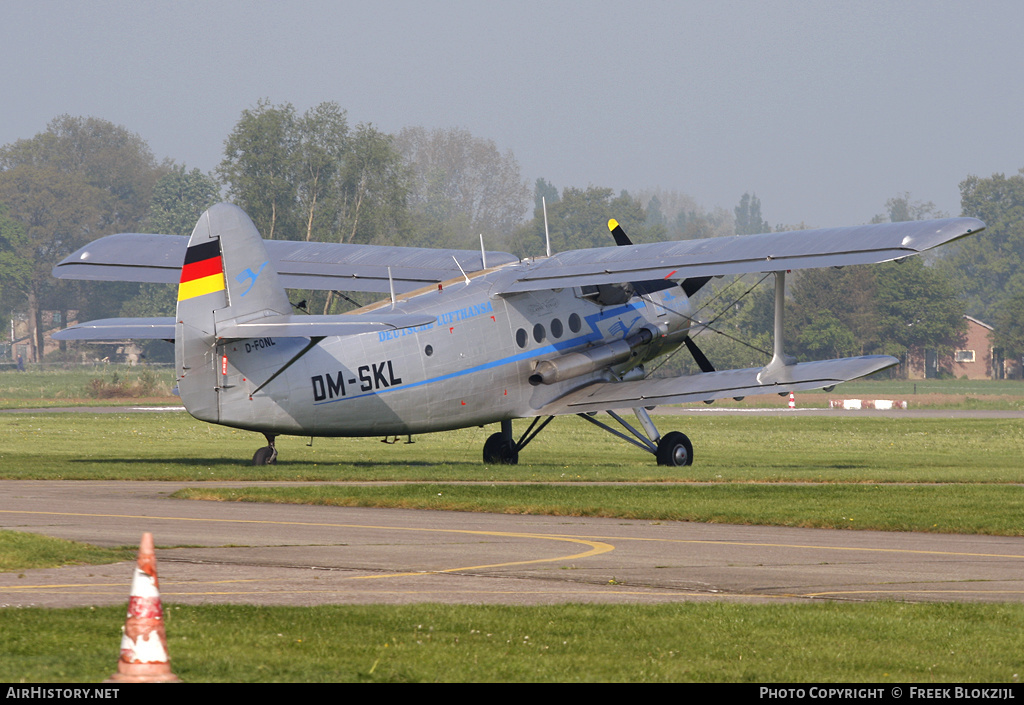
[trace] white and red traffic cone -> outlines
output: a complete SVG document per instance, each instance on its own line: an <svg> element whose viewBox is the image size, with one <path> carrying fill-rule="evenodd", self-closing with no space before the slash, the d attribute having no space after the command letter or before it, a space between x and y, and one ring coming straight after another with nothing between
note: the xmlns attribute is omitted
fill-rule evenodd
<svg viewBox="0 0 1024 705"><path fill-rule="evenodd" d="M795 409L795 396L793 392L792 391L789 395L789 399L788 406L790 409Z"/></svg>
<svg viewBox="0 0 1024 705"><path fill-rule="evenodd" d="M153 537L149 532L143 534L139 549L137 563L133 578L126 621L121 642L117 671L106 682L126 683L157 682L181 682L170 669L162 607L159 593Z"/></svg>

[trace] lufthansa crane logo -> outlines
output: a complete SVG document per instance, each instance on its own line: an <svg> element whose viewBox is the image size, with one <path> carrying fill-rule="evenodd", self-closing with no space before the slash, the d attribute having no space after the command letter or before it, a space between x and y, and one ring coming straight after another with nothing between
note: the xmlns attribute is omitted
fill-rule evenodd
<svg viewBox="0 0 1024 705"><path fill-rule="evenodd" d="M266 261L254 272L248 268L236 276L236 280L243 285L246 281L250 282L248 287L239 295L243 297L248 294L254 285L264 268L269 263Z"/></svg>

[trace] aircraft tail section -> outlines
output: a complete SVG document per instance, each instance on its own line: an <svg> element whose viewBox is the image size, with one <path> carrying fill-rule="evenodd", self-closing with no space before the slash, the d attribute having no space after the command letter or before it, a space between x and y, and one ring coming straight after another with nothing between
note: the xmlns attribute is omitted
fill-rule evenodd
<svg viewBox="0 0 1024 705"><path fill-rule="evenodd" d="M212 207L201 216L188 242L180 277L175 324L175 356L179 390L183 402L190 413L201 420L220 422L218 394L222 375L222 356L218 350L218 328L289 313L290 305L256 227L242 210L230 204L219 204Z"/></svg>

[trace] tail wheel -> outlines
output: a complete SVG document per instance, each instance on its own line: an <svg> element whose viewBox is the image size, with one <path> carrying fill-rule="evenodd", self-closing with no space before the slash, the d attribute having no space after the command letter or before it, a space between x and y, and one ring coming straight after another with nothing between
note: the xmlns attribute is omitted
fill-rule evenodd
<svg viewBox="0 0 1024 705"><path fill-rule="evenodd" d="M678 432L669 432L659 441L656 454L658 465L679 467L692 465L693 460L693 450L691 442L685 434Z"/></svg>

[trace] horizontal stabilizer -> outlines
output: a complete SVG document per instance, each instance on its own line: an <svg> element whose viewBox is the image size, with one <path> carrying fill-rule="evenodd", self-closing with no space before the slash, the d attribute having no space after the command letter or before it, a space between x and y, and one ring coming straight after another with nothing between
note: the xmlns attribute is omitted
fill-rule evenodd
<svg viewBox="0 0 1024 705"><path fill-rule="evenodd" d="M401 329L434 324L436 316L421 314L388 313L375 311L366 314L309 315L293 314L261 317L249 321L221 323L217 324L217 338L222 339L241 339L263 337L315 337L342 336Z"/></svg>
<svg viewBox="0 0 1024 705"><path fill-rule="evenodd" d="M537 415L556 415L669 404L702 402L716 399L774 393L782 393L823 388L862 377L898 364L895 357L878 355L794 364L780 368L770 379L763 368L718 371L674 378L656 378L624 382L600 382L580 388L537 410Z"/></svg>
<svg viewBox="0 0 1024 705"><path fill-rule="evenodd" d="M290 315L263 317L243 323L218 324L217 337L221 339L240 339L260 337L322 337L352 335L430 325L436 320L434 316L419 314L394 314L375 312L367 314L348 314L321 316L311 315ZM175 319L169 318L119 318L95 320L71 326L52 335L55 340L101 341L162 339L175 340Z"/></svg>
<svg viewBox="0 0 1024 705"><path fill-rule="evenodd" d="M350 291L389 292L389 266L396 293L405 293L422 287L462 276L460 268L468 272L478 271L484 267L480 251L273 240L264 240L266 250L278 273L280 282L285 288ZM60 279L178 284L189 238L173 235L122 233L95 240L67 257L53 268L53 276ZM491 267L518 261L514 255L502 252L486 252L486 264Z"/></svg>
<svg viewBox="0 0 1024 705"><path fill-rule="evenodd" d="M175 321L173 317L161 318L116 318L96 320L73 325L50 336L56 340L105 341L161 339L171 341L175 339Z"/></svg>

